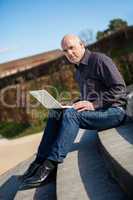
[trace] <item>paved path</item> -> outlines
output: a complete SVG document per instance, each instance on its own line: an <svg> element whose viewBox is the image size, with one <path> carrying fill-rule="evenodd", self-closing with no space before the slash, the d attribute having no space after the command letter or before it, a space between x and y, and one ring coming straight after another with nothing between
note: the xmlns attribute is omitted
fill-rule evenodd
<svg viewBox="0 0 133 200"><path fill-rule="evenodd" d="M34 154L37 150L38 145L41 139L42 133L38 134L27 136L20 138L11 140L1 139L0 142L0 175L7 171L8 170L12 168L21 162L27 159Z"/></svg>

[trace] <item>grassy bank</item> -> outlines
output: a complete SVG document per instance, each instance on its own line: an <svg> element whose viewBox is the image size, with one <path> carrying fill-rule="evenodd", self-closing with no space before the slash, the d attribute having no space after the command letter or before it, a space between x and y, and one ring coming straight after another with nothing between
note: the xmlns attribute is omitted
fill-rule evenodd
<svg viewBox="0 0 133 200"><path fill-rule="evenodd" d="M18 138L24 136L33 134L38 133L42 131L43 131L44 128L46 124L46 119L43 121L42 121L35 123L30 123L32 124L27 123L23 123L7 122L1 122L0 125L0 135L5 138L11 139Z"/></svg>

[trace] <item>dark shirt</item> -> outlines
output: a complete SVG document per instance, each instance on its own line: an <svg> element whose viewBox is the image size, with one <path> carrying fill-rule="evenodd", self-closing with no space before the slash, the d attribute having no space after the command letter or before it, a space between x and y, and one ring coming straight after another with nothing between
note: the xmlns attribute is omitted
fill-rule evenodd
<svg viewBox="0 0 133 200"><path fill-rule="evenodd" d="M84 56L79 65L76 65L77 70L76 71L76 80L78 81L80 89L81 95L81 100L86 100L94 103L96 109L103 108L105 108L113 106L122 106L126 105L126 86L124 81L121 75L116 66L113 62L111 58L102 53L95 52L91 52L87 49Z"/></svg>

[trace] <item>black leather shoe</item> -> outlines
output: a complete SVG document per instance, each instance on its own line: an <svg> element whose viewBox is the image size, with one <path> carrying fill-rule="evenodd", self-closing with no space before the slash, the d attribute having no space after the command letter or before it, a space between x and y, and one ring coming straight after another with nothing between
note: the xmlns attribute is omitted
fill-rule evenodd
<svg viewBox="0 0 133 200"><path fill-rule="evenodd" d="M37 170L35 174L31 177L27 179L25 179L25 181L20 185L19 190L24 190L32 188L41 186L41 185L45 184L45 181L46 183L48 178L56 168L56 164L55 166L51 161L47 160L37 169Z"/></svg>
<svg viewBox="0 0 133 200"><path fill-rule="evenodd" d="M23 181L24 181L29 178L33 176L39 167L40 167L41 163L37 163L36 161L33 161L30 165L29 167L24 174L19 176L18 178L22 180Z"/></svg>

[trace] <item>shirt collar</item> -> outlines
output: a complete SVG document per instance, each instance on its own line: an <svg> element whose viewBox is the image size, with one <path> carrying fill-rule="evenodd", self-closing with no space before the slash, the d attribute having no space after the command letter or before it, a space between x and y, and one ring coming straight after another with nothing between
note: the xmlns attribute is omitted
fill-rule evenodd
<svg viewBox="0 0 133 200"><path fill-rule="evenodd" d="M81 58L80 64L88 65L88 61L90 57L91 52L87 49L86 48L85 53L82 59Z"/></svg>
<svg viewBox="0 0 133 200"><path fill-rule="evenodd" d="M87 65L88 65L88 61L90 57L91 53L88 49L86 49L84 55L79 64L76 64L76 68L78 68L80 64Z"/></svg>

